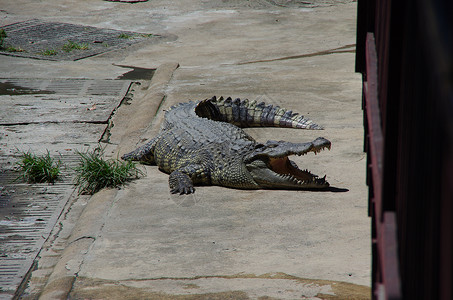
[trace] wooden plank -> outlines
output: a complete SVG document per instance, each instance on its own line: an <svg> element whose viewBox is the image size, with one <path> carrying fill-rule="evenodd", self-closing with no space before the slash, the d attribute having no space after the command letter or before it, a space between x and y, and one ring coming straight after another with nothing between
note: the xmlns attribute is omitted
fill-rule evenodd
<svg viewBox="0 0 453 300"><path fill-rule="evenodd" d="M382 282L385 287L385 299L393 300L398 299L402 299L400 275L399 270L398 248L396 212L384 212L383 221L380 225L378 231L378 248L381 270Z"/></svg>
<svg viewBox="0 0 453 300"><path fill-rule="evenodd" d="M368 123L369 145L374 196L372 201L376 202L376 216L380 219L382 219L382 177L383 155L383 141L382 128L378 98L378 86L377 63L377 57L373 33L368 33L366 43L366 59L367 77L365 93L365 104Z"/></svg>

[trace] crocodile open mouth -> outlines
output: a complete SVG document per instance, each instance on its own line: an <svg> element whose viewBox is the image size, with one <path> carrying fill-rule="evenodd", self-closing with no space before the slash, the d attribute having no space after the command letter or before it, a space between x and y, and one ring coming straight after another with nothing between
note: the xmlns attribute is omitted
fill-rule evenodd
<svg viewBox="0 0 453 300"><path fill-rule="evenodd" d="M319 177L306 169L304 170L299 169L296 163L292 161L287 157L283 157L281 158L270 158L268 164L269 168L274 172L284 179L298 185L305 186L309 186L328 187L329 183L325 180L326 176L322 177Z"/></svg>
<svg viewBox="0 0 453 300"><path fill-rule="evenodd" d="M313 152L315 155L325 149L331 149L331 142L321 137L312 142L304 143L294 143L282 141L269 141L264 145L258 145L252 155L248 162L246 162L246 166L256 184L261 188L284 189L321 189L329 187L329 183L326 180L326 176L320 177L307 170L300 169L295 162L292 161L288 158L293 155L301 156Z"/></svg>

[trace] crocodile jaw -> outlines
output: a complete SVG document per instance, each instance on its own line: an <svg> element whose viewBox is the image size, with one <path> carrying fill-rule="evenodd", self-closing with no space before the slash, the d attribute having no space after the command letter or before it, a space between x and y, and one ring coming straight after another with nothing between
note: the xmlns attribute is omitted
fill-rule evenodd
<svg viewBox="0 0 453 300"><path fill-rule="evenodd" d="M267 149L265 145L251 156L246 163L246 167L253 179L260 188L287 189L321 189L329 187L329 183L325 180L325 176L321 178L307 170L302 170L292 161L287 157L291 155L304 155L310 152L314 152L316 154L326 148L330 149L330 142L324 138L319 138L310 143L296 144L282 141L278 142L267 142L271 147Z"/></svg>
<svg viewBox="0 0 453 300"><path fill-rule="evenodd" d="M329 187L329 183L325 180L325 176L321 178L313 174L307 170L300 170L295 163L286 157L283 158L273 159L272 158L266 162L260 159L248 164L247 167L252 177L260 188L287 189L321 189Z"/></svg>

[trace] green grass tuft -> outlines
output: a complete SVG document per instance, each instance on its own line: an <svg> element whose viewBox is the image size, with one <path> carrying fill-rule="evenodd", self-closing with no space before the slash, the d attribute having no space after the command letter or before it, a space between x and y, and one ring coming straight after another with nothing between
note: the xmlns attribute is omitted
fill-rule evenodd
<svg viewBox="0 0 453 300"><path fill-rule="evenodd" d="M40 156L27 152L22 153L20 157L20 161L16 163L19 167L19 171L21 174L16 180L20 179L25 181L29 183L42 183L44 182L53 183L59 178L60 172L61 160L56 161L51 157L48 151L46 155Z"/></svg>
<svg viewBox="0 0 453 300"><path fill-rule="evenodd" d="M132 37L131 35L124 33L120 33L117 38L122 39L131 39Z"/></svg>
<svg viewBox="0 0 453 300"><path fill-rule="evenodd" d="M102 158L103 152L101 148L97 148L92 151L88 151L83 153L79 152L78 153L80 160L79 166L75 168L76 174L74 181L74 183L78 188L79 194L93 194L105 187L118 187L126 182L143 175L143 172L137 168L137 164L131 161L122 161L112 159L106 160Z"/></svg>
<svg viewBox="0 0 453 300"><path fill-rule="evenodd" d="M62 50L66 52L70 52L73 50L88 50L89 48L88 44L83 43L79 43L69 40L63 45Z"/></svg>
<svg viewBox="0 0 453 300"><path fill-rule="evenodd" d="M5 46L4 43L5 38L9 36L7 35L6 31L2 28L0 28L0 50L2 50L8 52L25 52L25 50L19 47L9 46Z"/></svg>
<svg viewBox="0 0 453 300"><path fill-rule="evenodd" d="M153 36L153 34L133 34L121 33L116 37L119 39L127 39L142 38L149 38Z"/></svg>
<svg viewBox="0 0 453 300"><path fill-rule="evenodd" d="M25 52L25 50L19 47L9 46L6 49L5 47L5 51L10 52Z"/></svg>
<svg viewBox="0 0 453 300"><path fill-rule="evenodd" d="M49 56L57 55L58 53L59 52L53 49L46 49L48 50L44 50L39 53L40 55Z"/></svg>

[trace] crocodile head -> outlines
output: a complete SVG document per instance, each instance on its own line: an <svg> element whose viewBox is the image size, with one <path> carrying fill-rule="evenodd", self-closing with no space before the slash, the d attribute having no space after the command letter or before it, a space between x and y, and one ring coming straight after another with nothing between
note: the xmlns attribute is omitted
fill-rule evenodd
<svg viewBox="0 0 453 300"><path fill-rule="evenodd" d="M244 160L247 169L257 184L260 188L291 189L320 189L329 187L329 183L325 180L325 176L321 178L313 174L307 170L302 170L292 161L287 157L291 155L304 155L310 152L314 152L316 154L326 148L330 150L331 144L327 139L320 137L313 141L306 143L294 143L282 141L269 141L265 144L256 144L255 148Z"/></svg>

